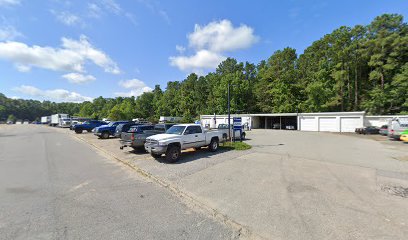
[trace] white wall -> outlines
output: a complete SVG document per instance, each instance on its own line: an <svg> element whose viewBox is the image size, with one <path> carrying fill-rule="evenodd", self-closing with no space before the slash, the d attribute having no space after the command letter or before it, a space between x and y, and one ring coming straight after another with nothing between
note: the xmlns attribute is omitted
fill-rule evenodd
<svg viewBox="0 0 408 240"><path fill-rule="evenodd" d="M363 113L332 113L334 114L328 113L320 113L312 114L314 113L306 114L300 114L298 120L299 130L316 131L322 131L322 129L327 129L331 132L354 132L354 129L357 128L363 127L364 123L364 117ZM342 129L341 122L345 119L351 119L349 118L355 119L359 119L353 121L354 126L348 126L348 129ZM326 123L330 118L330 122L331 126L320 126L323 122L324 119ZM303 120L303 125L305 125L304 122L307 118L309 122L306 130L306 126L301 126Z"/></svg>

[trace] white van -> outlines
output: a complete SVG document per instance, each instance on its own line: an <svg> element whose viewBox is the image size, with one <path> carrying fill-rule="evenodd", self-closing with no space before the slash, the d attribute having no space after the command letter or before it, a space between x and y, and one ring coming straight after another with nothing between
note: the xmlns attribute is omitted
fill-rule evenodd
<svg viewBox="0 0 408 240"><path fill-rule="evenodd" d="M389 121L388 128L388 137L397 140L399 140L402 132L407 129L408 129L408 117L395 117Z"/></svg>

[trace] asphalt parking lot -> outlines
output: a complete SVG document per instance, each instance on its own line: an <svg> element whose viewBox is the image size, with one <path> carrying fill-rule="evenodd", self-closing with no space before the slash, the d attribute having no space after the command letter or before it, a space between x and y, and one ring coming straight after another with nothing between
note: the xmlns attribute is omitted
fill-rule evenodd
<svg viewBox="0 0 408 240"><path fill-rule="evenodd" d="M176 164L168 164L156 161L145 153L119 149L118 139L101 140L88 133L74 136L107 152L129 164L137 167L177 189L214 211L246 228L255 236L270 239L408 239L408 207L408 166L406 144L389 141L379 136L360 136L352 134L344 134L290 131L254 130L247 133L248 141L254 148L246 151L222 151L215 153L210 153L204 149L197 151L192 150L184 153L181 161ZM63 128L57 131L68 131Z"/></svg>

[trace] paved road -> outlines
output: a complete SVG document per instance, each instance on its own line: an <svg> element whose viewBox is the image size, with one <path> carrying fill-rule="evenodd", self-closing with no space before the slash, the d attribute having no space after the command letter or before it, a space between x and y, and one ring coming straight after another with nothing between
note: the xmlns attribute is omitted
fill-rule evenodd
<svg viewBox="0 0 408 240"><path fill-rule="evenodd" d="M0 239L229 239L235 237L233 232L212 219L191 210L180 202L165 189L145 180L129 169L97 153L87 145L64 134L46 127L21 125L0 127Z"/></svg>

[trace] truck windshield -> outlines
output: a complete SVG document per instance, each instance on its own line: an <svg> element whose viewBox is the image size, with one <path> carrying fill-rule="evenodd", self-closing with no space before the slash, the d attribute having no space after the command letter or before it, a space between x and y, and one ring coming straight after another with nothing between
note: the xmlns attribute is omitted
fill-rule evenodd
<svg viewBox="0 0 408 240"><path fill-rule="evenodd" d="M166 133L169 134L175 134L180 135L185 131L183 130L187 127L183 126L173 126L167 130Z"/></svg>

